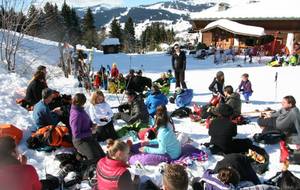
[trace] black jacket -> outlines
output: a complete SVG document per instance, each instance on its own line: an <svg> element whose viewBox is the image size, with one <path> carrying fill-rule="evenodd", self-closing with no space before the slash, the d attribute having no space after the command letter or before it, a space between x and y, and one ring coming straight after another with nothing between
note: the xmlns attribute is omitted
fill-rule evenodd
<svg viewBox="0 0 300 190"><path fill-rule="evenodd" d="M217 118L212 120L211 125L209 128L209 134L211 137L210 143L216 146L224 152L224 153L231 152L233 137L237 135L237 126L230 120L226 118Z"/></svg>
<svg viewBox="0 0 300 190"><path fill-rule="evenodd" d="M30 105L34 105L42 99L42 90L48 87L44 81L36 80L32 80L27 88L26 93L25 99Z"/></svg>
<svg viewBox="0 0 300 190"><path fill-rule="evenodd" d="M181 51L180 50L180 54L178 56L175 51L172 56L172 66L175 71L182 71L186 70L186 57L185 52Z"/></svg>
<svg viewBox="0 0 300 190"><path fill-rule="evenodd" d="M254 183L256 186L256 184L260 184L259 178L257 176L251 165L249 158L242 154L234 153L233 154L229 154L224 156L224 159L218 162L217 163L214 170L214 173L218 173L218 170L225 167L231 167L233 168L239 173L240 177L240 181L250 181Z"/></svg>
<svg viewBox="0 0 300 190"><path fill-rule="evenodd" d="M218 92L224 96L223 87L224 89L224 84L223 84L220 82L216 80L218 79L214 78L213 82L210 84L209 89L211 91L216 94L218 93Z"/></svg>
<svg viewBox="0 0 300 190"><path fill-rule="evenodd" d="M128 78L127 90L132 90L136 92L141 93L143 92L146 86L150 88L151 88L152 84L152 80L149 78L141 76L135 76L133 77L129 79Z"/></svg>
<svg viewBox="0 0 300 190"><path fill-rule="evenodd" d="M137 96L133 101L132 103L125 103L119 106L119 111L122 112L129 111L125 113L121 113L120 119L124 120L125 122L129 124L133 124L136 122L140 122L144 124L148 124L149 122L149 114L146 106L141 96Z"/></svg>

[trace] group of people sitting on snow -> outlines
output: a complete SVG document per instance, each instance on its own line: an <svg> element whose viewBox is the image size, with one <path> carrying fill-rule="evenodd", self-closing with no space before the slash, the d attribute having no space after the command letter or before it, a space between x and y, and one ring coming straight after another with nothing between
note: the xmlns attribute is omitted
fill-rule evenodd
<svg viewBox="0 0 300 190"><path fill-rule="evenodd" d="M288 54L283 50L279 53L274 56L271 61L270 61L266 64L272 67L289 66L296 66L300 64L300 60L299 56L300 52L300 45L297 43L295 43L293 49L293 51L289 54Z"/></svg>
<svg viewBox="0 0 300 190"><path fill-rule="evenodd" d="M44 189L53 189L57 188L57 183L61 183L70 172L78 172L76 179L84 180L86 176L79 172L90 170L96 173L97 183L90 183L99 189L111 190L116 189L138 189L143 184L151 185L151 189L159 188L152 181L143 182L136 176L133 180L126 164L157 165L165 162L171 164L164 166L162 174L162 188L166 190L186 190L190 181L186 169L180 165L189 166L190 161L198 160L205 161L208 154L186 142L181 142L175 125L167 110L168 98L159 88L165 84L169 85L164 76L150 86L151 90L146 99L140 86L130 86L131 82L137 84L143 80L141 73L134 74L131 70L127 78L128 82L126 92L127 102L118 106L118 112L113 112L104 95L100 90L95 90L92 94L88 106L86 96L82 93L77 93L70 99L66 98L58 103L53 102L62 95L48 87L45 78L45 70L43 76L37 81L36 76L30 83L26 92L25 100L29 102L31 88L37 95L33 105L34 132L27 142L29 147L47 151L51 148L63 147L74 147L76 151L73 161L68 160L61 163L63 173L59 172L58 178L51 176L44 180L39 181L35 169L31 166L26 165L25 157L17 159L15 142L9 137L0 137L0 187L9 187L3 189L11 189L5 182L18 175L19 185L15 183L9 184L17 186L12 188L18 189L41 189L41 183ZM232 86L224 86L224 73L219 71L209 87L214 95L213 101L202 107L199 116L205 118L209 117L208 134L211 138L205 145L211 153L225 156L222 160L218 162L214 170L207 169L199 180L195 177L192 184L194 189L229 189L236 188L241 189L257 185L262 188L267 187L277 189L286 189L291 186L300 188L300 181L288 171L284 171L277 187L264 184L258 178L257 173L262 174L267 170L268 162L268 156L264 149L253 144L250 139L237 139L237 123L233 121L241 114L241 100L239 94L233 90ZM292 142L298 144L300 133L300 116L295 99L291 96L286 96L282 102L283 108L277 112L258 119L258 123L263 129L263 134L269 130L277 130L285 134L288 143ZM173 100L178 107L187 107L191 102L193 94L192 89L181 89L177 86ZM251 83L248 78L248 74L244 74L237 90L243 94L247 103L252 93ZM119 130L115 130L114 123L122 119L126 124ZM107 150L103 150L99 143L107 140ZM120 139L126 136L132 138L125 143ZM284 183L284 180L290 180L294 179L293 183ZM12 171L10 175L4 175L8 170ZM42 85L36 86L31 83L38 83ZM147 88L145 81L143 86ZM8 161L13 157L13 161ZM49 188L49 184L54 185Z"/></svg>

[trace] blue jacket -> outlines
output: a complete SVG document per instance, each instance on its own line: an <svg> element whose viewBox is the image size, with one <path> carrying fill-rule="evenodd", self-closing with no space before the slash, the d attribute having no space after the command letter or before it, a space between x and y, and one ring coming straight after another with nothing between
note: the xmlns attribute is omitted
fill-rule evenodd
<svg viewBox="0 0 300 190"><path fill-rule="evenodd" d="M33 111L33 117L35 124L35 126L36 130L45 126L52 125L57 125L59 121L58 115L55 113L50 111L49 106L46 104L45 104L43 100L41 100L36 104L35 105Z"/></svg>
<svg viewBox="0 0 300 190"><path fill-rule="evenodd" d="M153 118L156 113L156 108L161 105L165 105L169 102L168 101L167 97L163 94L159 92L160 93L151 93L147 98L145 104L147 107L149 113Z"/></svg>
<svg viewBox="0 0 300 190"><path fill-rule="evenodd" d="M148 147L146 146L143 150L147 153L156 154L168 154L171 158L172 159L177 159L181 154L181 145L179 141L177 139L172 127L171 126L168 126L164 127L160 127L158 130L157 138L153 140L150 140L149 143L151 145L158 145L158 148Z"/></svg>
<svg viewBox="0 0 300 190"><path fill-rule="evenodd" d="M192 89L188 89L182 92L182 93L177 95L175 101L176 104L179 108L188 106L188 104L189 106L193 98L193 91Z"/></svg>

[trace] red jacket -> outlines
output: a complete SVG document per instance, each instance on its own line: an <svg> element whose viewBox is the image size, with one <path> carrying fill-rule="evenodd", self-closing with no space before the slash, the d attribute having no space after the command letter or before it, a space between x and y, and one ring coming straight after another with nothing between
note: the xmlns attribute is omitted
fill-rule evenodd
<svg viewBox="0 0 300 190"><path fill-rule="evenodd" d="M122 176L127 170L128 165L121 161L114 160L107 158L109 157L104 157L98 161L97 168L97 181L98 189L105 190L117 190L119 189L118 184L120 176Z"/></svg>
<svg viewBox="0 0 300 190"><path fill-rule="evenodd" d="M9 165L0 168L0 190L41 190L42 186L40 182L36 171L34 167L30 165Z"/></svg>
<svg viewBox="0 0 300 190"><path fill-rule="evenodd" d="M99 75L97 75L99 74L95 75L94 80L94 84L93 84L95 88L99 89L97 88L99 88L101 84L101 80Z"/></svg>
<svg viewBox="0 0 300 190"><path fill-rule="evenodd" d="M117 78L119 74L119 70L115 67L116 68L112 68L111 73L111 77L113 78Z"/></svg>

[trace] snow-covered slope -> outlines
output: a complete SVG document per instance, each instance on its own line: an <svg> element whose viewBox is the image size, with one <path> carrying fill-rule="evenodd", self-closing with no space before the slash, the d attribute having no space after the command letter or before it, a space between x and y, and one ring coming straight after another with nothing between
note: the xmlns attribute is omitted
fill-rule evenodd
<svg viewBox="0 0 300 190"><path fill-rule="evenodd" d="M75 87L76 82L73 77L67 79L63 77L59 68L54 65L59 56L56 50L56 43L48 41L26 37L22 46L22 50L26 56L20 54L20 58L24 57L28 60L36 59L35 65L28 65L32 68L24 76L22 72L8 74L3 67L3 65L0 66L0 103L0 123L10 123L15 125L24 131L24 137L19 147L20 151L29 157L28 163L35 166L41 179L45 176L45 172L49 173L56 174L58 170L58 162L53 159L56 152L49 153L39 152L28 150L25 143L27 138L30 134L30 129L33 123L31 113L26 111L22 108L15 104L15 99L24 95L25 89L32 73L32 69L38 65L43 64L50 68L48 83L49 87L59 90L60 92L74 95L77 92L84 92L83 89ZM297 81L300 71L300 67L292 67L272 68L262 65L257 64L256 57L253 64L243 64L243 59L241 58L234 63L230 62L226 64L216 65L212 64L213 60L209 58L206 60L198 60L188 55L187 60L186 82L188 87L194 89L194 97L193 102L204 105L211 98L211 94L208 90L208 86L218 70L222 70L225 74L225 85L232 85L235 89L240 81L240 76L244 73L249 73L254 92L250 104L243 103L242 112L251 111L255 109L264 109L270 107L275 109L280 108L280 102L282 97L286 95L293 95L299 102L300 96L300 92L293 82ZM104 55L102 53L96 52L94 56L94 69L99 69L101 65L110 65L115 62L123 73L128 71L130 68L143 70L145 76L157 79L161 73L166 71L171 68L170 57L163 53L159 54L131 55L122 54ZM185 119L175 119L176 130L187 133L193 140L194 145L206 151L209 151L199 144L209 141L208 130L197 123L192 122L187 118ZM263 180L272 176L282 168L279 159L280 152L278 145L261 145L266 149L270 156L270 160L269 171L259 177ZM197 162L192 166L187 169L195 176L202 176L202 168L213 168L217 160L222 157L209 155L209 160L203 163ZM260 129L254 120L249 125L238 126L238 137L246 137L251 138L254 133L260 132ZM161 177L157 167L147 167L148 171L147 175L150 175L157 184L161 183ZM105 93L107 102L112 106L116 106L119 104L118 99L115 94L109 94ZM291 165L290 170L300 177L300 166ZM276 72L278 72L278 80L277 99L275 96L275 88L274 77ZM132 166L130 170L134 173L144 173ZM176 107L172 104L168 104L168 110L173 111ZM118 123L114 126L119 129L122 125ZM175 90L173 84L171 91ZM243 67L235 67L239 64ZM119 95L121 100L123 95ZM104 144L101 145L105 148Z"/></svg>

